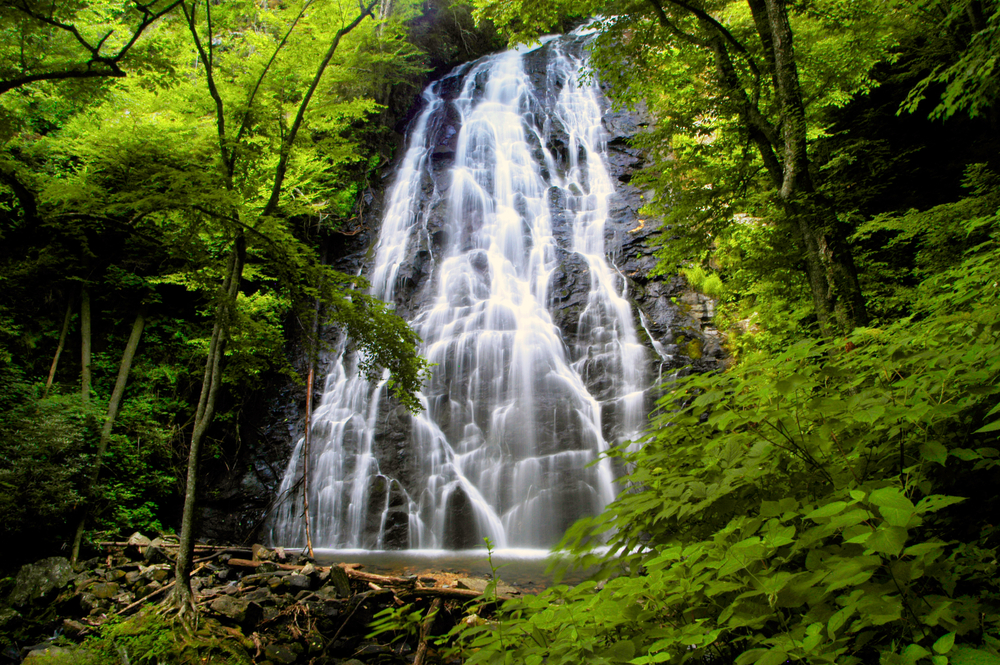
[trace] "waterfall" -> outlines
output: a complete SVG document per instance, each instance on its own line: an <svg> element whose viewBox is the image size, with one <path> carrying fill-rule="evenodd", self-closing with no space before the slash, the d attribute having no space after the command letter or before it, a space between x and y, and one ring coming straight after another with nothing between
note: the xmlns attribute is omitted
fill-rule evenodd
<svg viewBox="0 0 1000 665"><path fill-rule="evenodd" d="M330 362L322 400L314 415L309 486L313 544L331 548L471 548L490 538L497 547L548 547L576 519L599 512L615 495L615 470L601 452L637 437L644 425L649 383L649 350L639 342L625 277L608 259L604 229L615 185L606 164L607 148L599 87L580 76L586 65L580 36L547 39L541 47L497 54L460 68L427 88L388 195L370 279L373 294L397 306L422 338L421 353L435 366L419 398L425 410L412 417L387 398L384 382L366 382L358 373L358 358L341 344ZM272 518L270 537L277 545L304 543L301 503L302 441L294 450L280 490L287 499Z"/></svg>

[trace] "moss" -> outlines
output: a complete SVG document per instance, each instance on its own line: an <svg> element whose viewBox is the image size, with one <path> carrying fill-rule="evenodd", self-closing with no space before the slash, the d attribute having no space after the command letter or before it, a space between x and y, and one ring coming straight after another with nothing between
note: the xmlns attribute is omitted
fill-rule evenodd
<svg viewBox="0 0 1000 665"><path fill-rule="evenodd" d="M692 339L685 345L685 354L693 360L697 360L702 357L703 353L701 340L697 339Z"/></svg>
<svg viewBox="0 0 1000 665"><path fill-rule="evenodd" d="M79 659L64 662L83 665L92 663L110 664L150 665L165 663L180 665L248 665L252 662L247 649L253 645L235 630L222 627L219 623L203 617L197 632L190 631L177 621L154 612L148 612L121 621L111 622L102 627L99 635L89 640L76 652Z"/></svg>

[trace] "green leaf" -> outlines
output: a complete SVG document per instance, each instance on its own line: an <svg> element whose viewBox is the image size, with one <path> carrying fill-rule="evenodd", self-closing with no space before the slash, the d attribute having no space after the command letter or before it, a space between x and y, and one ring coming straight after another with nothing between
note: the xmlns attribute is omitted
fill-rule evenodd
<svg viewBox="0 0 1000 665"><path fill-rule="evenodd" d="M806 518L817 521L821 518L829 517L842 512L847 505L847 503L843 501L836 501L820 507L806 515Z"/></svg>
<svg viewBox="0 0 1000 665"><path fill-rule="evenodd" d="M952 649L955 639L955 632L949 632L936 641L933 646L933 650L938 654L946 654Z"/></svg>
<svg viewBox="0 0 1000 665"><path fill-rule="evenodd" d="M635 651L635 646L633 642L629 640L622 640L612 645L602 653L615 661L625 662L633 658Z"/></svg>
<svg viewBox="0 0 1000 665"><path fill-rule="evenodd" d="M880 507L889 507L904 510L908 509L913 511L914 505L902 492L899 488L893 487L887 487L873 491L869 497L869 501L874 505Z"/></svg>
<svg viewBox="0 0 1000 665"><path fill-rule="evenodd" d="M759 660L756 661L757 665L779 665L787 660L787 654L785 650L779 647L775 647L762 656Z"/></svg>
<svg viewBox="0 0 1000 665"><path fill-rule="evenodd" d="M757 649L752 649L741 654L735 661L735 665L749 665L757 662L763 655L769 651L769 650L761 648L755 648Z"/></svg>
<svg viewBox="0 0 1000 665"><path fill-rule="evenodd" d="M911 644L904 650L903 657L905 662L909 664L916 663L917 661L930 655L930 652L923 647L917 644Z"/></svg>
<svg viewBox="0 0 1000 665"><path fill-rule="evenodd" d="M926 460L937 463L944 466L948 456L948 450L942 443L935 441L930 441L920 446L921 457Z"/></svg>
<svg viewBox="0 0 1000 665"><path fill-rule="evenodd" d="M977 434L982 433L986 433L1000 430L1000 420L997 420L982 427L973 432Z"/></svg>
<svg viewBox="0 0 1000 665"><path fill-rule="evenodd" d="M883 553L892 556L898 556L902 551L906 541L908 533L905 528L897 526L887 526L882 525L866 542L867 548L866 552L870 552Z"/></svg>
<svg viewBox="0 0 1000 665"><path fill-rule="evenodd" d="M1000 665L1000 657L984 649L971 647L967 645L956 645L952 650L949 660L954 665Z"/></svg>
<svg viewBox="0 0 1000 665"><path fill-rule="evenodd" d="M930 495L920 500L915 508L916 512L920 514L931 512L935 512L945 507L959 503L966 499L963 497L944 495Z"/></svg>
<svg viewBox="0 0 1000 665"><path fill-rule="evenodd" d="M920 556L932 551L939 549L944 546L944 543L938 542L926 542L913 545L906 548L903 553L904 555L915 556Z"/></svg>
<svg viewBox="0 0 1000 665"><path fill-rule="evenodd" d="M836 633L846 622L855 611L856 607L853 605L849 605L841 609L832 615L827 624L827 631L828 637L832 640L838 639Z"/></svg>

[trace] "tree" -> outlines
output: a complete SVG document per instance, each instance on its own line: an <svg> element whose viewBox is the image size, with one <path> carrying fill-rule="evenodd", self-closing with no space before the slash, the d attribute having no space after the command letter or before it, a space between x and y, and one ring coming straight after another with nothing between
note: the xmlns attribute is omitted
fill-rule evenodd
<svg viewBox="0 0 1000 665"><path fill-rule="evenodd" d="M810 157L810 126L807 116L807 97L800 80L800 66L788 4L783 0L750 0L742 7L732 3L673 0L649 0L608 5L599 1L565 8L575 14L612 16L600 22L604 32L595 40L595 64L619 100L634 102L643 98L659 109L674 92L655 88L663 75L651 71L652 77L636 76L635 71L675 67L663 60L676 58L685 61L689 81L712 81L698 92L704 100L694 120L704 126L719 126L717 114L737 118L748 169L762 169L766 186L780 210L774 217L790 230L805 271L815 314L823 335L828 336L866 323L867 315L847 237L849 229L839 222L833 203L821 194L815 182L816 165ZM530 38L559 17L559 8L547 3L505 3L485 1L478 3L479 16L496 20L514 38ZM836 10L835 3L809 9L818 12ZM750 160L746 148L752 149L755 158Z"/></svg>
<svg viewBox="0 0 1000 665"><path fill-rule="evenodd" d="M154 0L148 3L111 1L95 3L81 2L77 0L3 0L0 4L0 24L4 38L0 50L0 95L36 82L126 76L124 66L144 33L181 4L180 0Z"/></svg>

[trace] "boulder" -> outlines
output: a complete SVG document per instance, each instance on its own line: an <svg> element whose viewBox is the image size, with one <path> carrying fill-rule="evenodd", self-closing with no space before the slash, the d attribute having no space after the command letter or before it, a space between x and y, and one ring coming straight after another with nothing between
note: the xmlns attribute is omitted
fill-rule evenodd
<svg viewBox="0 0 1000 665"><path fill-rule="evenodd" d="M18 607L33 603L45 602L66 586L77 576L69 561L62 557L51 557L32 564L28 564L22 567L18 573L8 599L9 604L13 607Z"/></svg>
<svg viewBox="0 0 1000 665"><path fill-rule="evenodd" d="M472 578L460 578L456 581L455 586L460 589L468 589L477 591L483 594L491 580ZM520 593L517 589L500 581L495 588L498 595L514 595Z"/></svg>
<svg viewBox="0 0 1000 665"><path fill-rule="evenodd" d="M73 653L71 649L64 647L52 645L46 645L29 651L22 662L22 664L33 665L41 665L73 662Z"/></svg>
<svg viewBox="0 0 1000 665"><path fill-rule="evenodd" d="M21 614L14 609L9 607L2 607L0 610L0 631L7 632L11 632L20 622L21 618Z"/></svg>
<svg viewBox="0 0 1000 665"><path fill-rule="evenodd" d="M151 540L139 532L135 532L128 539L125 552L129 557L136 560L143 559L145 554L145 549L150 546Z"/></svg>
<svg viewBox="0 0 1000 665"><path fill-rule="evenodd" d="M253 556L252 557L253 561L276 561L276 556L275 552L260 544L254 544L252 547Z"/></svg>
<svg viewBox="0 0 1000 665"><path fill-rule="evenodd" d="M118 583L108 582L94 584L89 590L92 595L100 600L107 600L112 598L117 594L119 587Z"/></svg>
<svg viewBox="0 0 1000 665"><path fill-rule="evenodd" d="M169 558L164 547L164 541L160 538L155 538L143 550L143 559L150 564L167 563Z"/></svg>
<svg viewBox="0 0 1000 665"><path fill-rule="evenodd" d="M263 614L262 608L256 603L244 599L223 595L212 601L209 606L212 611L223 616L244 627L253 627L259 622Z"/></svg>

